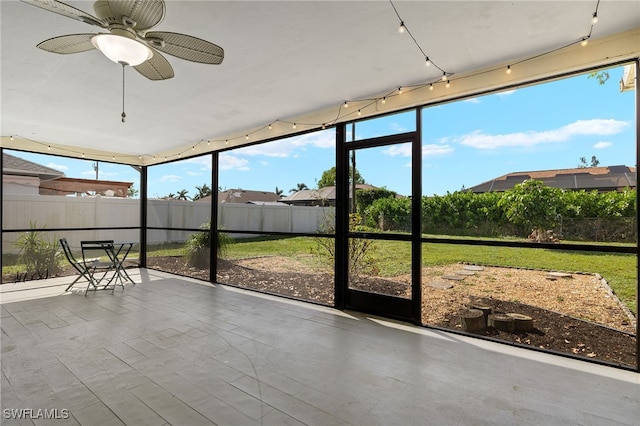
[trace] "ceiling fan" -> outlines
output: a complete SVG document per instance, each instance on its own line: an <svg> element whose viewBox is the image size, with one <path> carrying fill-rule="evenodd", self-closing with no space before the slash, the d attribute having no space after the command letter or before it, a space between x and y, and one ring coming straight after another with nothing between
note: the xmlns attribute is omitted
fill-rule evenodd
<svg viewBox="0 0 640 426"><path fill-rule="evenodd" d="M77 53L97 49L114 62L134 67L140 74L151 80L162 80L172 78L175 74L170 64L160 52L190 61L208 64L220 64L224 57L224 50L219 46L204 40L184 34L171 32L149 31L163 20L166 8L164 0L97 0L94 4L95 16L56 0L20 0L24 2L58 14L108 30L106 33L89 33L65 35L49 39L39 43L37 47L46 51L61 54Z"/></svg>

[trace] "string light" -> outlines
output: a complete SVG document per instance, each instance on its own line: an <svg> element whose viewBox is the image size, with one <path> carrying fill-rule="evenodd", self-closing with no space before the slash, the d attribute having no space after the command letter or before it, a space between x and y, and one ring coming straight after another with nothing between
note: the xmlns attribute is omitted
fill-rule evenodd
<svg viewBox="0 0 640 426"><path fill-rule="evenodd" d="M401 21L400 25L398 29L398 31L400 34L404 34L406 30L406 28L404 22L405 21Z"/></svg>
<svg viewBox="0 0 640 426"><path fill-rule="evenodd" d="M451 84L450 76L454 74L441 68L435 63L425 53L399 15L392 0L389 1L400 21L400 26L399 31L408 33L424 57L426 67L433 65L442 72L441 82L446 83L445 85L448 89ZM593 27L598 21L598 8L600 1L598 0L595 10L591 16L591 29L587 35L576 41L571 42L565 45L519 61L515 63L517 65L525 62L534 60L579 43L583 46L587 45L592 33ZM387 95L381 98L367 99L370 103L364 107L367 107L374 104L379 101L383 104L386 104L386 97L395 95L394 90ZM321 129L326 129L327 125L336 122L341 118L347 116L353 113L347 113L343 116L339 110L336 118L329 123L321 123ZM417 85L413 87L428 87L428 91L433 91L437 81ZM276 120L266 125L270 131L279 120ZM260 130L258 129L251 133L245 134L245 139L249 140L251 134ZM397 96L403 93L402 87L397 87ZM506 67L506 73L511 74L511 64ZM345 100L342 105L345 108L349 108L348 101ZM357 116L363 115L361 109L357 109ZM475 76L477 74L471 74L462 78L467 78ZM47 145L47 150L52 151L51 145ZM225 145L229 145L229 139L225 139ZM207 146L210 146L212 140L207 140ZM292 128L296 130L297 126L294 122ZM14 135L10 135L10 140L14 141ZM194 152L198 143L191 148ZM178 158L186 151L177 154ZM112 155L111 159L115 161L116 157ZM81 153L82 157L86 158L85 153ZM313 126L315 124L306 123L306 125ZM144 156L140 155L138 158L142 160ZM152 157L154 161L158 158L155 156ZM79 151L75 151L76 156ZM164 157L165 162L168 158ZM39 142L41 145L45 145Z"/></svg>

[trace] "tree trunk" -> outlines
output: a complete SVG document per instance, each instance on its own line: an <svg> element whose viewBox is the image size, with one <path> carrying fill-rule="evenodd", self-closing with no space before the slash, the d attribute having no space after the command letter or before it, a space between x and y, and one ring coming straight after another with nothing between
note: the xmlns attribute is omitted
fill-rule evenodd
<svg viewBox="0 0 640 426"><path fill-rule="evenodd" d="M508 313L506 315L514 319L515 325L515 332L527 332L533 330L533 319L526 315L515 313Z"/></svg>
<svg viewBox="0 0 640 426"><path fill-rule="evenodd" d="M469 309L475 309L479 310L483 312L485 324L488 324L488 318L489 316L492 312L492 308L489 306L482 305L478 304L471 304L470 306L469 304Z"/></svg>
<svg viewBox="0 0 640 426"><path fill-rule="evenodd" d="M483 312L477 309L468 309L470 310L465 310L460 313L460 318L463 330L472 333L478 333L484 331L486 327L486 324Z"/></svg>
<svg viewBox="0 0 640 426"><path fill-rule="evenodd" d="M501 314L490 314L488 320L488 326L494 328L498 330L507 332L511 333L511 332L515 331L515 319L507 315Z"/></svg>

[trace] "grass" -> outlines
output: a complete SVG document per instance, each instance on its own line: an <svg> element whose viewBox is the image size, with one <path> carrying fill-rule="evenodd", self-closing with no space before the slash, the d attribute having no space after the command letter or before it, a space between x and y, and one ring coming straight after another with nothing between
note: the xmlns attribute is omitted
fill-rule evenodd
<svg viewBox="0 0 640 426"><path fill-rule="evenodd" d="M436 266L463 262L486 265L572 272L598 273L604 277L619 298L636 314L636 287L637 277L636 256L632 254L621 254L569 251L525 248L469 246L456 244L444 244L424 243L422 257L423 267ZM318 245L313 237L261 237L240 240L228 246L227 258L234 259L270 255L293 257L304 255L314 255L299 258L310 266L315 268L322 261ZM411 273L411 248L409 242L376 240L370 256L380 275L389 277ZM148 256L184 256L183 244L173 243L148 248ZM3 274L17 272L21 266L16 264L8 265L3 257Z"/></svg>
<svg viewBox="0 0 640 426"><path fill-rule="evenodd" d="M621 254L568 251L526 248L468 246L456 244L444 244L424 243L422 251L422 267L437 266L463 262L486 265L571 272L598 273L604 277L616 294L635 314L636 286L637 279L636 268L636 256L632 254ZM239 241L229 246L228 255L230 259L270 255L292 256L317 253L318 247L313 238L302 237L292 238L257 238ZM376 240L371 255L380 275L389 277L410 273L411 263L411 248L409 243L400 241L384 241Z"/></svg>

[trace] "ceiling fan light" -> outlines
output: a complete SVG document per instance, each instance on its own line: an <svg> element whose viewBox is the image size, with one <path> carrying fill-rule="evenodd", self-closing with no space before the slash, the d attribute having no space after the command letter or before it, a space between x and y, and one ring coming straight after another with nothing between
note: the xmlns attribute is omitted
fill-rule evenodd
<svg viewBox="0 0 640 426"><path fill-rule="evenodd" d="M153 56L153 52L148 47L134 39L119 35L113 34L96 34L91 40L94 46L98 49L108 58L114 62L124 64L131 66L137 66L149 59Z"/></svg>

